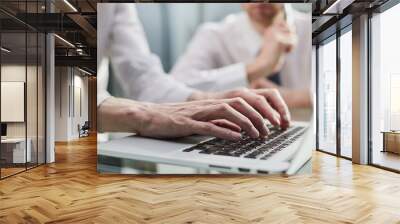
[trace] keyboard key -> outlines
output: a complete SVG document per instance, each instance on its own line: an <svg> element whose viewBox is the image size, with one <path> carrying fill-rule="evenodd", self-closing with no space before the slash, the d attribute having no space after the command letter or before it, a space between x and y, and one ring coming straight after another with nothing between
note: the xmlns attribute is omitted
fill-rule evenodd
<svg viewBox="0 0 400 224"><path fill-rule="evenodd" d="M216 138L211 139L189 148L183 150L183 152L192 152L194 151L203 154L209 154L225 156L241 157L255 159L267 159L273 154L282 150L298 139L305 131L305 127L299 127L293 126L286 130L281 130L275 127L270 127L270 135L264 138L253 139L248 136L244 134L241 140L235 142Z"/></svg>

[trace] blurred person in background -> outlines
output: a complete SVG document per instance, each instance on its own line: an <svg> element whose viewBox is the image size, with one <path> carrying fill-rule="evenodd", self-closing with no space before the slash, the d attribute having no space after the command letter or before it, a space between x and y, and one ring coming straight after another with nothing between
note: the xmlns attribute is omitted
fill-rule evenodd
<svg viewBox="0 0 400 224"><path fill-rule="evenodd" d="M198 29L183 55L179 58L171 72L176 79L193 88L205 91L221 91L241 87L264 88L278 88L289 108L308 108L312 107L311 96L311 19L309 15L293 10L289 4L267 3L245 3L241 5L244 12L228 15L223 21L206 23Z"/></svg>

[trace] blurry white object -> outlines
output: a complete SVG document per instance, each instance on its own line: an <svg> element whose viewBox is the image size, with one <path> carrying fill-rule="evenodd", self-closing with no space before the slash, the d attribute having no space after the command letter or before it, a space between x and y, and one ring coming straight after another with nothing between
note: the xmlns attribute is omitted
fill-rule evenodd
<svg viewBox="0 0 400 224"><path fill-rule="evenodd" d="M1 82L1 118L1 122L24 122L24 115L25 109L24 111L25 90L25 86L24 82Z"/></svg>

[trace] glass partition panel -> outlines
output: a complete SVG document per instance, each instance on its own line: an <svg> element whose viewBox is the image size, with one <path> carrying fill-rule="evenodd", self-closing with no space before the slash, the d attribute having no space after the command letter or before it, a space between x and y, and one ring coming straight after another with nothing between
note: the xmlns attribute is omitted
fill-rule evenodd
<svg viewBox="0 0 400 224"><path fill-rule="evenodd" d="M38 43L38 36L36 32L27 32L27 54L27 79L26 84L27 88L26 101L27 105L26 109L27 113L27 150L31 152L29 155L30 157L27 164L28 168L33 167L37 165L38 155L38 141L37 137L38 133L38 77L38 51L37 47Z"/></svg>
<svg viewBox="0 0 400 224"><path fill-rule="evenodd" d="M341 152L341 155L350 158L352 157L352 34L351 30L341 35L340 40L340 112L341 130L340 134L341 144L340 148Z"/></svg>
<svg viewBox="0 0 400 224"><path fill-rule="evenodd" d="M39 138L38 136L39 128L39 74L40 70L39 69L40 59L39 54L40 37L38 31L34 29L30 29L27 26L27 100L26 98L27 106L27 138L28 150L30 147L31 155L30 162L27 163L28 168L34 167L38 165L39 155ZM41 6L43 5L38 2L40 1L33 1L31 2L27 2L26 12L32 14L41 12ZM36 21L31 21L34 23L38 23L39 17L36 16L31 19Z"/></svg>
<svg viewBox="0 0 400 224"><path fill-rule="evenodd" d="M397 170L400 170L400 107L399 103L400 89L400 65L398 55L400 51L400 33L396 28L400 19L400 5L397 5L384 12L373 16L371 20L372 36L372 69L371 86L372 90L371 109L371 124L372 150L371 159L373 164Z"/></svg>
<svg viewBox="0 0 400 224"><path fill-rule="evenodd" d="M46 113L45 106L45 101L46 97L45 95L46 91L45 78L45 68L46 62L45 64L46 57L45 46L46 42L45 35L39 32L38 38L39 36L38 45L38 75L37 80L38 84L37 88L38 88L38 132L38 164L42 164L45 163L46 154L45 147L45 117Z"/></svg>
<svg viewBox="0 0 400 224"><path fill-rule="evenodd" d="M319 65L318 74L318 112L319 119L318 126L318 146L320 150L332 153L336 153L336 38L318 47L318 67Z"/></svg>
<svg viewBox="0 0 400 224"><path fill-rule="evenodd" d="M0 99L1 125L0 164L0 178L4 178L41 164L45 163L45 92L46 94L45 75L46 53L45 46L46 42L45 35L41 31L15 18L17 17L22 18L29 13L45 13L45 0L36 0L34 1L0 1L0 6L8 9L9 13L0 12L0 44L1 48L0 67L1 95ZM32 16L32 19L38 19L39 17Z"/></svg>
<svg viewBox="0 0 400 224"><path fill-rule="evenodd" d="M2 132L1 149L2 173L2 178L25 170L27 160L29 163L31 152L27 144L26 131L27 126L26 123L26 76L27 72L26 59L26 32L20 32L6 33L4 31L1 35L1 44L2 48L1 53L1 118L3 133Z"/></svg>

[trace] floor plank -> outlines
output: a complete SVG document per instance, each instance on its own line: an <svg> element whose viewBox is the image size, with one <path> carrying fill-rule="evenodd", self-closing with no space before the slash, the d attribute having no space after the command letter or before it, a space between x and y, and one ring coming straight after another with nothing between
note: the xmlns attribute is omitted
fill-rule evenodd
<svg viewBox="0 0 400 224"><path fill-rule="evenodd" d="M99 175L96 171L96 137L90 137L67 144L58 143L56 147L56 163L40 167L0 181L0 223L180 223L352 223L400 223L400 175L369 166L354 165L349 161L337 158L315 151L313 158L313 173L309 175L300 175L291 177L230 175L216 176L157 176Z"/></svg>

